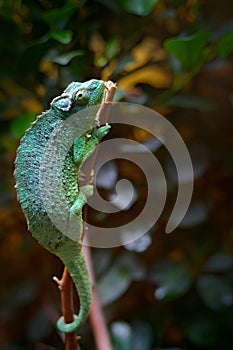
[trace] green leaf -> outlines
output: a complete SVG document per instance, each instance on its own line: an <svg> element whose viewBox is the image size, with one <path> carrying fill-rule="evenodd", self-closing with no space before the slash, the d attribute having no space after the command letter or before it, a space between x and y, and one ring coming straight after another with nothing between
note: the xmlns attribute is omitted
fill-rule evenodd
<svg viewBox="0 0 233 350"><path fill-rule="evenodd" d="M73 34L72 31L68 30L65 30L60 32L58 31L52 31L49 33L50 37L51 37L59 42L63 44L69 44L71 42Z"/></svg>
<svg viewBox="0 0 233 350"><path fill-rule="evenodd" d="M129 287L132 281L132 276L130 272L123 262L119 258L103 276L99 279L97 288L101 303L105 306L111 303L121 296Z"/></svg>
<svg viewBox="0 0 233 350"><path fill-rule="evenodd" d="M134 336L132 327L127 323L122 321L120 322L115 322L111 324L110 328L110 332L112 339L114 350L134 350L133 346L133 342Z"/></svg>
<svg viewBox="0 0 233 350"><path fill-rule="evenodd" d="M26 113L19 116L13 120L12 121L10 125L10 130L12 134L18 138L20 138L24 135L25 131L35 119L38 114L39 113Z"/></svg>
<svg viewBox="0 0 233 350"><path fill-rule="evenodd" d="M206 221L208 217L209 209L206 203L197 201L193 201L190 205L186 213L179 226L182 228L189 228L194 226L199 225Z"/></svg>
<svg viewBox="0 0 233 350"><path fill-rule="evenodd" d="M153 8L158 2L158 0L134 0L136 1L128 0L120 0L121 5L124 9L126 11L132 14L135 14L141 16L145 16L149 15Z"/></svg>
<svg viewBox="0 0 233 350"><path fill-rule="evenodd" d="M38 66L41 60L46 54L50 47L49 37L48 35L44 35L44 36L32 42L31 45L27 46L25 50L23 51L19 62L20 62L20 66L22 71L26 71L28 73L29 70L32 71L38 70Z"/></svg>
<svg viewBox="0 0 233 350"><path fill-rule="evenodd" d="M160 300L171 300L175 298L179 297L186 293L190 287L193 280L193 278L190 273L187 263L185 261L179 262L175 262L167 260L156 264L151 274L151 280L157 284L155 292L155 297Z"/></svg>
<svg viewBox="0 0 233 350"><path fill-rule="evenodd" d="M110 38L106 43L105 49L105 53L107 58L110 59L114 58L116 56L120 49L120 44L119 40L115 38Z"/></svg>
<svg viewBox="0 0 233 350"><path fill-rule="evenodd" d="M120 322L115 322L110 325L110 333L112 338L114 349L115 350L151 350L153 346L154 334L153 328L145 322L139 321L134 322L132 326L127 323L123 321L118 321Z"/></svg>
<svg viewBox="0 0 233 350"><path fill-rule="evenodd" d="M127 252L125 252L121 254L121 256L117 259L118 264L124 266L130 274L133 280L141 280L145 279L146 271L146 269L141 260L137 256Z"/></svg>
<svg viewBox="0 0 233 350"><path fill-rule="evenodd" d="M188 94L180 94L173 96L165 103L168 105L179 107L188 108L193 108L199 110L212 110L216 108L216 104L213 102L202 97Z"/></svg>
<svg viewBox="0 0 233 350"><path fill-rule="evenodd" d="M134 345L133 350L151 350L153 347L154 337L155 339L154 329L149 324L138 320L133 322L132 327L133 325L134 335Z"/></svg>
<svg viewBox="0 0 233 350"><path fill-rule="evenodd" d="M232 30L227 33L218 41L217 46L217 51L219 54L220 55L225 57L233 51L233 30Z"/></svg>
<svg viewBox="0 0 233 350"><path fill-rule="evenodd" d="M164 48L171 54L175 56L181 63L184 68L189 68L193 66L197 61L200 57L203 49L207 43L211 32L205 31L200 31L190 36L184 37L177 37L171 38L166 40L164 44Z"/></svg>
<svg viewBox="0 0 233 350"><path fill-rule="evenodd" d="M186 330L188 339L193 343L197 345L202 348L204 347L208 347L212 346L216 344L217 338L217 330L216 323L213 319L207 318L204 313L201 317L195 319L191 318L190 317L191 321Z"/></svg>
<svg viewBox="0 0 233 350"><path fill-rule="evenodd" d="M64 27L72 15L77 9L77 5L72 4L68 4L68 5L58 8L52 8L51 10L47 10L43 16L43 17L45 21L51 28L63 27Z"/></svg>
<svg viewBox="0 0 233 350"><path fill-rule="evenodd" d="M197 288L200 296L205 304L210 308L214 310L219 310L233 305L233 298L232 289L230 285L224 278L210 275L206 275L200 276L197 282Z"/></svg>
<svg viewBox="0 0 233 350"><path fill-rule="evenodd" d="M131 54L128 54L120 56L118 60L117 59L116 67L114 69L113 73L116 75L123 72L124 71L127 64L131 62L134 62L134 59Z"/></svg>
<svg viewBox="0 0 233 350"><path fill-rule="evenodd" d="M93 262L94 269L96 278L98 279L99 276L107 270L111 262L112 256L112 251L109 249L100 248L98 249L96 248L92 258Z"/></svg>
<svg viewBox="0 0 233 350"><path fill-rule="evenodd" d="M66 65L74 58L78 56L82 56L84 53L84 51L80 50L77 50L73 51L63 54L50 53L47 57L49 60L55 63L57 63L61 65Z"/></svg>
<svg viewBox="0 0 233 350"><path fill-rule="evenodd" d="M225 254L221 253L218 253L211 256L206 263L204 267L204 270L207 272L224 272L229 271L233 269L233 257L230 255Z"/></svg>
<svg viewBox="0 0 233 350"><path fill-rule="evenodd" d="M126 249L130 251L141 252L145 251L152 243L152 240L149 234L144 234L139 238L129 243L124 246L125 248Z"/></svg>

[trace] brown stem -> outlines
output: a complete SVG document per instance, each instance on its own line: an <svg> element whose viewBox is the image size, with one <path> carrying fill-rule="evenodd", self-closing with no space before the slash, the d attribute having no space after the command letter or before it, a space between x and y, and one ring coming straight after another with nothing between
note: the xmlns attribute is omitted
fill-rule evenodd
<svg viewBox="0 0 233 350"><path fill-rule="evenodd" d="M105 94L102 105L101 106L98 112L97 117L96 119L103 124L107 123L109 114L110 112L111 104L110 104L113 100L115 93L117 89L116 84L110 81L109 81L105 83Z"/></svg>
<svg viewBox="0 0 233 350"><path fill-rule="evenodd" d="M90 247L86 246L83 249L83 253L85 258L93 288L92 305L90 315L90 321L93 331L96 343L97 350L112 350L112 347L102 309L100 304L99 299L94 287L95 286L93 267L91 257ZM58 285L61 292L61 299L62 313L65 323L70 323L74 321L73 286L73 282L67 269L65 266L61 280L55 277L54 279ZM98 114L97 119L103 124L107 122L109 111L110 103L113 99L116 89L116 85L110 81L105 83L106 90L103 103ZM75 332L65 334L65 350L78 350L78 338ZM88 163L88 167L85 167L86 179L87 183L89 183L91 179L91 171L93 167L96 155L92 159L92 161ZM87 212L87 206L84 207L84 222L86 222ZM84 224L84 235L86 228Z"/></svg>
<svg viewBox="0 0 233 350"><path fill-rule="evenodd" d="M62 314L64 318L64 322L66 323L70 323L74 321L74 313L73 292L73 282L69 273L66 267L65 266L63 273L62 278L60 281L59 279L55 277L53 278L58 285L60 290L61 300ZM76 332L75 331L71 333L65 333L65 349L68 350L77 350L78 348L77 340L78 340Z"/></svg>
<svg viewBox="0 0 233 350"><path fill-rule="evenodd" d="M96 348L98 350L113 350L112 346L106 323L103 312L95 286L95 280L92 261L91 254L91 250L89 246L83 246L83 252L87 265L91 282L93 287L92 292L92 303L89 318L95 340Z"/></svg>
<svg viewBox="0 0 233 350"><path fill-rule="evenodd" d="M89 317L95 340L97 350L111 350L113 349L107 327L103 312L95 286L95 279L92 261L91 256L91 251L90 247L86 245L87 246L83 246L83 252L88 269L90 279L92 286L92 303ZM98 113L97 118L101 124L107 123L109 113L111 108L110 102L112 102L116 90L116 86L113 82L109 81L105 84L106 87L104 100L102 105ZM97 153L95 153L95 156L91 158L91 162L88 163L88 168L85 172L88 176L87 183L90 182L91 177L90 177L94 164ZM85 206L83 215L84 223L87 221L87 206ZM85 233L86 227L84 224L84 235Z"/></svg>

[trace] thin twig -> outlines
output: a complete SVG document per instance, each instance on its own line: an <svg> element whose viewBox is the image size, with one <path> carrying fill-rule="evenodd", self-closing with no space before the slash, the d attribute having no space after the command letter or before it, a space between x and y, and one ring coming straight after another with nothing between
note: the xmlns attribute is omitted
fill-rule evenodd
<svg viewBox="0 0 233 350"><path fill-rule="evenodd" d="M92 305L90 315L90 321L96 342L97 350L112 350L112 347L106 324L99 300L96 292L94 286L95 285L93 268L90 249L88 246L83 247L83 252L88 269L90 278L93 288ZM74 321L73 287L73 282L67 269L65 266L61 280L55 277L53 278L58 285L61 293L61 299L62 313L65 323L70 323ZM96 119L103 124L107 122L109 111L110 102L112 101L116 90L116 85L110 81L105 83L106 90L103 103ZM78 350L78 338L75 331L71 333L65 333L65 350ZM91 182L91 171L93 167L96 155L95 156L85 169L87 183ZM84 217L84 222L86 222L87 214L87 206L85 206L83 215ZM84 234L86 229L84 224Z"/></svg>
<svg viewBox="0 0 233 350"><path fill-rule="evenodd" d="M64 322L66 323L70 323L74 321L74 314L73 291L73 282L69 273L66 267L65 267L63 272L62 279L60 280L56 277L53 278L56 283L57 283L60 290L61 300L62 314L64 318ZM65 333L65 349L68 350L77 350L78 348L77 340L78 340L76 332L75 331L71 333Z"/></svg>
<svg viewBox="0 0 233 350"><path fill-rule="evenodd" d="M91 326L95 340L96 348L98 350L111 350L113 349L110 338L106 323L103 312L95 286L95 280L91 255L91 250L89 246L83 246L83 253L88 267L89 275L92 285L92 303L89 317Z"/></svg>
<svg viewBox="0 0 233 350"><path fill-rule="evenodd" d="M95 279L92 261L91 256L91 250L89 246L85 245L83 248L83 252L88 269L90 279L92 286L92 302L90 314L90 323L93 330L94 337L97 350L111 350L113 349L110 338L106 323L103 312L95 286ZM110 103L113 100L116 89L116 86L113 82L109 81L105 83L106 89L103 103L98 113L97 118L100 124L103 124L107 122L110 109ZM92 157L91 161L88 165L88 169L85 173L89 175L88 176L87 182L90 181L91 171L93 168L97 152L96 152L94 157ZM87 206L85 206L83 216L84 222L87 222ZM84 235L85 233L86 227L84 223L84 226Z"/></svg>

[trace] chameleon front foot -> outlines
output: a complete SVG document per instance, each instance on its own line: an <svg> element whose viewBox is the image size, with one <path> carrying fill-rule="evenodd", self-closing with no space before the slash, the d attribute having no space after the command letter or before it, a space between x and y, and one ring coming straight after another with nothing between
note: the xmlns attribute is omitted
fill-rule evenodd
<svg viewBox="0 0 233 350"><path fill-rule="evenodd" d="M65 323L64 318L63 316L60 317L57 322L57 328L62 332L66 333L70 333L74 332L78 328L80 323L77 315L73 315L74 319L74 321L70 323Z"/></svg>

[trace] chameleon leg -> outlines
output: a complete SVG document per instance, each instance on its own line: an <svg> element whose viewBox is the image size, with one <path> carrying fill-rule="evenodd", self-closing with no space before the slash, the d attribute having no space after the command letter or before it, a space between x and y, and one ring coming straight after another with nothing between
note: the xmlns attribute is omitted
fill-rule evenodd
<svg viewBox="0 0 233 350"><path fill-rule="evenodd" d="M86 134L81 136L75 140L73 147L73 155L76 166L80 166L82 162L86 160L93 152L100 141L109 131L111 127L110 125L105 125L97 129L93 129L89 132Z"/></svg>
<svg viewBox="0 0 233 350"><path fill-rule="evenodd" d="M73 155L74 161L76 166L79 167L83 161L84 161L89 157L96 147L100 141L108 132L110 128L108 124L97 129L93 129L86 134L81 136L75 140L73 147ZM82 207L86 204L87 200L93 193L93 187L91 184L81 187L77 198L72 206L71 205L68 223L66 231L66 235L70 238L76 241L80 241L82 234Z"/></svg>
<svg viewBox="0 0 233 350"><path fill-rule="evenodd" d="M75 241L80 241L82 234L83 229L82 222L82 209L85 204L86 204L87 200L87 198L93 194L93 186L91 185L88 185L81 187L78 195L77 198L71 207L69 213L69 219L67 225L66 232L66 236L67 236Z"/></svg>
<svg viewBox="0 0 233 350"><path fill-rule="evenodd" d="M97 129L93 129L91 133L91 137L87 139L85 150L86 150L84 159L82 160L86 160L93 152L100 141L109 131L111 127L110 125L105 125Z"/></svg>
<svg viewBox="0 0 233 350"><path fill-rule="evenodd" d="M80 191L78 196L76 200L72 206L71 205L70 212L77 215L81 212L81 211L83 207L86 203L87 202L87 198L91 196L93 193L93 186L91 185L85 185L80 188Z"/></svg>

